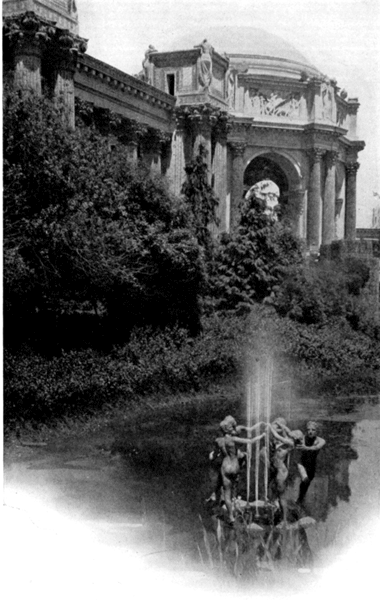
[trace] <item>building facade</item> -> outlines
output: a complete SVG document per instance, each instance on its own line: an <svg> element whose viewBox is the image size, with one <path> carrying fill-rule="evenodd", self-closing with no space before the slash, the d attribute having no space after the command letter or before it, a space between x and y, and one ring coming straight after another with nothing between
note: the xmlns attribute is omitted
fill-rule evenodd
<svg viewBox="0 0 380 600"><path fill-rule="evenodd" d="M271 179L279 188L282 213L290 216L296 231L311 252L338 240L356 240L356 180L359 154L365 143L357 138L356 123L359 104L357 98L349 98L336 82L322 74L295 49L280 39L256 29L214 31L212 38L179 41L176 48L160 51L150 45L146 52L139 77L133 77L85 54L87 42L78 35L78 17L75 0L3 0L5 76L12 78L16 86L63 98L67 109L67 124L74 127L75 98L115 112L134 122L148 126L153 133L138 151L139 135L130 138L131 160L143 155L152 167L167 177L174 192L179 194L185 177L185 165L198 151L201 144L206 148L210 181L219 199L219 230L228 232L236 226L242 201L248 189L263 179Z"/></svg>

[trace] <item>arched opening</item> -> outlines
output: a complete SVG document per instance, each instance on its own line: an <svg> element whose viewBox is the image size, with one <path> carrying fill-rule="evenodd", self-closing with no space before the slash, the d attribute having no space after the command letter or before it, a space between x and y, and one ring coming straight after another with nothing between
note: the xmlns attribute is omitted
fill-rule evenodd
<svg viewBox="0 0 380 600"><path fill-rule="evenodd" d="M273 160L264 155L260 155L253 159L248 165L244 174L244 188L245 192L256 183L265 179L270 179L280 188L280 197L279 201L282 207L287 206L289 194L289 184L288 179L283 169Z"/></svg>
<svg viewBox="0 0 380 600"><path fill-rule="evenodd" d="M245 192L254 184L264 179L270 179L279 187L280 191L279 203L281 208L279 219L285 218L291 222L295 229L295 232L302 237L304 234L303 229L304 229L302 216L304 201L304 195L302 188L300 169L295 160L281 153L267 152L255 156L249 163L246 168L244 174L244 188Z"/></svg>

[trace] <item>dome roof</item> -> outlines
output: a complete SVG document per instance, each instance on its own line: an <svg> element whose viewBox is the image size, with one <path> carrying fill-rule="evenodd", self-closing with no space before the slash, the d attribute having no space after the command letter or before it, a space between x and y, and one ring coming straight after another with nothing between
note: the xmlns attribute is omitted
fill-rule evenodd
<svg viewBox="0 0 380 600"><path fill-rule="evenodd" d="M206 38L218 54L226 53L230 58L232 64L244 63L246 67L252 65L256 70L259 65L265 67L271 64L273 69L274 65L279 68L284 65L285 69L291 66L293 70L301 71L305 69L308 73L316 75L320 73L301 52L282 38L258 28L248 27L221 26L217 27L205 27L197 31L188 33L179 37L172 42L169 50L183 50L192 48Z"/></svg>

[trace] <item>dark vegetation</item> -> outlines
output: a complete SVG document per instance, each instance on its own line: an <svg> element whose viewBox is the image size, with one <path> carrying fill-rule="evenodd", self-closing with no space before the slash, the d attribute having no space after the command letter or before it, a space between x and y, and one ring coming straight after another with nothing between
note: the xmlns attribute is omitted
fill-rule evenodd
<svg viewBox="0 0 380 600"><path fill-rule="evenodd" d="M132 166L122 139L110 142L104 113L101 132L87 114L73 133L63 128L60 109L44 99L4 92L4 372L5 426L10 430L19 423L52 423L65 416L93 414L103 406L136 404L143 396L207 390L210 383L242 382L248 348L255 354L271 349L277 365L291 374L299 393L377 393L380 364L379 329L376 312L364 290L370 274L363 261L306 263L302 248L285 219L275 224L264 213L264 205L253 200L243 206L239 230L218 239L211 235L217 201L208 183L203 151L186 167L187 177L181 198L172 197L163 179L151 175L142 164Z"/></svg>

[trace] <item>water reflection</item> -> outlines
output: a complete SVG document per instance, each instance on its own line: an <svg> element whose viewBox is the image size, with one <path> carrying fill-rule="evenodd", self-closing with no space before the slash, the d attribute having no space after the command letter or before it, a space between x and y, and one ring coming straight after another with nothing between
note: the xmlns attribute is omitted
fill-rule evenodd
<svg viewBox="0 0 380 600"><path fill-rule="evenodd" d="M326 440L326 445L318 454L316 475L307 493L305 504L306 513L317 520L317 533L310 533L311 544L314 551L333 542L347 543L349 530L358 530L360 519L366 519L369 512L380 514L379 490L380 472L380 416L379 405L362 405L356 409L351 404L349 412L341 410L339 415L335 407L316 403L305 412L299 411L296 419L290 420L290 427L304 430L305 423L312 415L322 426L320 435ZM148 511L162 515L171 523L172 531L190 549L201 543L200 514L207 525L207 513L205 502L212 490L209 475L208 455L217 432L218 423L211 425L209 421L198 419L190 431L186 424L176 422L164 427L165 438L157 436L157 425L150 431L146 426L143 437L139 431L138 441L129 436L129 445L121 448L128 461L132 460L141 477L152 482L152 494L146 494L144 501ZM293 456L290 463L289 499L297 500L300 480Z"/></svg>

